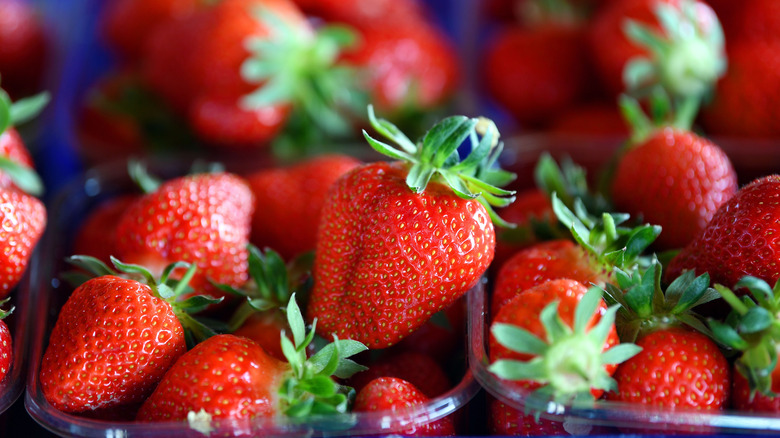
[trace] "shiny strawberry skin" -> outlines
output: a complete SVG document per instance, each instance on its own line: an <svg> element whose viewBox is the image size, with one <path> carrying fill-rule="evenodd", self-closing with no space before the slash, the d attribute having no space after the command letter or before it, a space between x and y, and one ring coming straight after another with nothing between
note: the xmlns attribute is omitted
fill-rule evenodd
<svg viewBox="0 0 780 438"><path fill-rule="evenodd" d="M577 305L589 288L581 283L571 279L562 278L545 282L519 293L502 307L494 316L491 324L502 323L511 324L521 328L542 339L546 338L545 330L539 317L540 312L548 305L554 301L558 301L558 312L563 322L571 327ZM511 359L525 361L532 359L531 355L514 352L498 343L495 337L491 333L489 341L489 354L491 363L499 359ZM527 380L505 381L507 385L528 390L532 390L542 386L538 382ZM587 326L588 329L596 325L601 317L606 311L606 304L602 301ZM617 332L613 325L604 344L604 351L619 343ZM616 365L608 365L604 368L611 374L616 370ZM597 399L603 391L593 389L592 393Z"/></svg>
<svg viewBox="0 0 780 438"><path fill-rule="evenodd" d="M622 402L637 403L668 409L681 408L691 408L707 410L717 410L727 407L729 399L731 382L730 369L727 361L714 342L701 333L681 328L659 329L637 340L637 345L642 347L642 351L619 366L614 376L619 385L617 391L608 393L608 399Z"/></svg>
<svg viewBox="0 0 780 438"><path fill-rule="evenodd" d="M149 395L174 361L186 351L184 332L170 305L162 299L154 297L149 286L136 281L112 276L102 276L88 281L75 290L61 310L50 337L42 363L39 377L44 395L55 408L67 412L85 412L142 402Z"/></svg>
<svg viewBox="0 0 780 438"><path fill-rule="evenodd" d="M491 433L495 435L506 436L561 436L570 435L565 430L562 423L553 421L543 418L535 419L533 413L526 414L519 410L507 405L501 401L491 397L488 403L488 428Z"/></svg>
<svg viewBox="0 0 780 438"><path fill-rule="evenodd" d="M123 195L106 201L98 206L88 214L76 232L73 243L73 254L94 256L111 267L110 255L116 256L116 244L117 234L113 232L121 216L128 207L138 199L138 195Z"/></svg>
<svg viewBox="0 0 780 438"><path fill-rule="evenodd" d="M34 163L29 151L23 141L17 130L13 127L8 127L0 136L0 156L6 157L14 162L34 169ZM0 187L11 187L13 183L10 176L4 172L0 172Z"/></svg>
<svg viewBox="0 0 780 438"><path fill-rule="evenodd" d="M731 406L736 410L742 412L767 413L775 414L780 412L780 396L770 396L762 394L757 391L751 400L749 383L746 378L735 369L732 369L733 383L731 397ZM772 386L771 390L775 393L780 393L780 367L776 367L772 374Z"/></svg>
<svg viewBox="0 0 780 438"><path fill-rule="evenodd" d="M496 276L491 308L494 314L517 295L532 287L553 279L566 278L576 280L586 286L592 284L603 284L608 274L590 262L587 253L580 246L569 240L554 240L539 243L518 252L503 265Z"/></svg>
<svg viewBox="0 0 780 438"><path fill-rule="evenodd" d="M43 18L35 8L34 3L18 0L1 0L0 5L0 71L2 71L2 86L9 94L13 101L32 95L40 89L42 82L48 52L47 33L44 27Z"/></svg>
<svg viewBox="0 0 780 438"><path fill-rule="evenodd" d="M13 348L13 341L12 336L8 327L4 321L0 320L0 381L3 380L10 370L14 361Z"/></svg>
<svg viewBox="0 0 780 438"><path fill-rule="evenodd" d="M758 277L772 284L780 277L780 248L774 237L780 234L780 175L771 175L757 179L743 187L728 201L720 207L703 231L675 257L671 260L665 274L667 279L677 278L683 270L692 269L699 275L705 272L709 273L712 283L732 287L746 274Z"/></svg>
<svg viewBox="0 0 780 438"><path fill-rule="evenodd" d="M280 342L282 332L285 332L288 338L292 339L292 335L286 320L281 312L273 310L265 312L257 312L253 314L236 330L232 334L236 336L244 337L250 339L259 345L270 355L282 361L286 360Z"/></svg>
<svg viewBox="0 0 780 438"><path fill-rule="evenodd" d="M780 126L777 122L780 112L777 102L780 101L780 41L751 42L737 43L728 46L728 70L717 84L712 101L703 108L701 121L709 135L756 138L780 137Z"/></svg>
<svg viewBox="0 0 780 438"><path fill-rule="evenodd" d="M304 161L291 167L260 170L247 176L247 180L255 196L256 207L252 222L251 242L259 248L270 247L287 260L297 255L315 248L317 230L324 201L331 186L339 177L360 164L358 160L346 155L326 155Z"/></svg>
<svg viewBox="0 0 780 438"><path fill-rule="evenodd" d="M249 419L271 417L278 414L278 393L285 372L289 371L289 365L270 356L257 344L248 339L231 335L216 335L202 342L179 358L138 412L137 420L143 422L187 420L188 413L204 410L215 419Z"/></svg>
<svg viewBox="0 0 780 438"><path fill-rule="evenodd" d="M25 271L34 249L43 234L47 221L47 210L43 203L38 199L12 187L10 188L0 188L0 203L3 207L0 211L0 221L3 227L3 233L0 233L0 247L5 248L0 257L0 298L6 297L20 281Z"/></svg>
<svg viewBox="0 0 780 438"><path fill-rule="evenodd" d="M401 379L390 377L382 377L369 382L356 396L354 407L354 412L377 412L400 411L412 409L430 400L422 392L409 382ZM413 424L393 427L383 432L395 434L418 436L450 436L455 435L455 429L451 417L445 417L439 420L425 424Z"/></svg>
<svg viewBox="0 0 780 438"><path fill-rule="evenodd" d="M348 386L353 387L358 393L373 380L382 377L390 377L402 379L412 384L428 397L433 399L453 388L443 368L431 356L418 352L406 351L395 354L384 355L373 363L364 363L369 369L353 375L347 382Z"/></svg>
<svg viewBox="0 0 780 438"><path fill-rule="evenodd" d="M326 202L318 234L314 272L315 281L308 308L308 318L318 318L317 331L323 336L355 339L372 348L387 348L414 331L439 310L448 306L474 286L491 262L494 253L495 237L492 223L484 207L475 200L467 201L457 197L451 189L433 181L421 194L414 194L406 184L407 166L400 162L376 162L356 168L337 181Z"/></svg>
<svg viewBox="0 0 780 438"><path fill-rule="evenodd" d="M539 126L547 122L575 103L583 99L592 88L593 81L590 66L587 61L582 29L572 26L545 25L538 28L513 27L497 35L487 48L482 69L483 78L488 93L522 125Z"/></svg>
<svg viewBox="0 0 780 438"><path fill-rule="evenodd" d="M661 226L662 231L655 243L659 248L668 249L681 248L695 238L712 218L718 208L735 194L738 188L736 172L725 152L712 142L689 131L665 128L651 135L648 139L628 150L619 160L611 187L613 201L618 211L629 213L634 217L642 217L644 221Z"/></svg>
<svg viewBox="0 0 780 438"><path fill-rule="evenodd" d="M116 227L116 245L117 257L124 262L143 265L158 276L168 264L179 261L195 264L198 268L190 284L196 291L218 293L208 280L236 287L242 286L248 280L248 252L247 247L254 201L252 193L244 179L230 173L214 173L180 177L163 183L155 192L145 195L129 207L120 218Z"/></svg>

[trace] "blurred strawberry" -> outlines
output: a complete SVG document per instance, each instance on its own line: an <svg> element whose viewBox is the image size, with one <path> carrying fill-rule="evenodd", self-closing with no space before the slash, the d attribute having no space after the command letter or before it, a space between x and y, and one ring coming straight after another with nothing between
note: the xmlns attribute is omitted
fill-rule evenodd
<svg viewBox="0 0 780 438"><path fill-rule="evenodd" d="M0 77L2 86L14 100L31 95L39 91L42 85L47 53L47 39L42 18L32 2L17 0L0 0Z"/></svg>
<svg viewBox="0 0 780 438"><path fill-rule="evenodd" d="M121 216L128 207L139 198L135 195L123 195L103 202L90 212L76 231L73 242L73 254L92 256L107 264L111 263L110 256L117 256L116 243L117 236L114 231Z"/></svg>
<svg viewBox="0 0 780 438"><path fill-rule="evenodd" d="M430 398L437 397L450 390L452 386L442 367L431 357L423 353L407 351L399 353L383 355L372 363L364 364L368 366L368 370L363 371L352 376L346 383L359 392L374 379L382 377L391 377L405 380L417 387L424 394Z"/></svg>
<svg viewBox="0 0 780 438"><path fill-rule="evenodd" d="M498 211L501 217L508 222L515 224L515 228L496 230L496 249L492 266L497 270L518 251L539 241L534 231L535 224L544 223L554 226L557 222L549 196L540 189L534 188L519 192L514 202Z"/></svg>
<svg viewBox="0 0 780 438"><path fill-rule="evenodd" d="M425 20L424 12L418 0L374 0L370 1L354 0L294 0L307 15L312 15L329 22L344 23L365 30L378 27L391 28L396 25Z"/></svg>
<svg viewBox="0 0 780 438"><path fill-rule="evenodd" d="M562 113L551 121L547 130L550 132L571 135L586 135L624 137L629 136L629 129L616 104L591 103L573 106Z"/></svg>

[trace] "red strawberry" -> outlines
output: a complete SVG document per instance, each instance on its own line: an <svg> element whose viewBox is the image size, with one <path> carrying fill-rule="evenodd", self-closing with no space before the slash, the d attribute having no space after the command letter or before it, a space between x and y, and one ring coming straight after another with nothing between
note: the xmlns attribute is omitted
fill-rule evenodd
<svg viewBox="0 0 780 438"><path fill-rule="evenodd" d="M38 91L42 84L48 49L47 36L43 26L43 19L32 3L20 0L0 0L0 72L2 72L2 85L13 98L17 99L28 96Z"/></svg>
<svg viewBox="0 0 780 438"><path fill-rule="evenodd" d="M547 131L558 134L577 135L612 136L625 137L629 135L629 130L625 121L621 115L618 109L614 104L607 105L605 104L596 103L592 104L584 104L568 108L557 117L551 121Z"/></svg>
<svg viewBox="0 0 780 438"><path fill-rule="evenodd" d="M314 249L318 225L323 203L330 187L340 176L360 164L358 160L345 155L326 155L304 161L288 168L275 168L260 170L248 175L247 180L255 196L255 213L253 217L251 242L261 248L270 247L287 259Z"/></svg>
<svg viewBox="0 0 780 438"><path fill-rule="evenodd" d="M3 132L0 132L0 156L18 164L29 168L33 168L34 164L29 152L18 132L14 127L10 127ZM8 187L13 185L12 177L5 172L0 172L0 187Z"/></svg>
<svg viewBox="0 0 780 438"><path fill-rule="evenodd" d="M372 363L368 364L368 370L356 374L348 380L347 384L355 389L358 393L373 380L379 378L396 378L404 380L410 383L420 390L426 397L431 398L437 397L450 390L452 386L442 367L430 356L422 353L410 351L406 351L395 354L388 354L384 355Z"/></svg>
<svg viewBox="0 0 780 438"><path fill-rule="evenodd" d="M709 6L699 0L626 0L610 2L597 12L590 27L588 41L599 76L609 92L615 95L641 86L646 74L655 76L675 94L697 94L701 92L698 82L711 82L723 71L725 64L717 60L723 50L722 32L716 16ZM655 59L659 54L667 60L656 65L653 69L637 68L636 75L625 70L628 65L649 56ZM649 39L641 34L655 34L656 38L651 48L647 48ZM694 32L679 32L687 26L693 26ZM659 20L663 9L665 18L675 21ZM646 29L638 33L637 24Z"/></svg>
<svg viewBox="0 0 780 438"><path fill-rule="evenodd" d="M514 224L516 228L499 230L496 235L497 241L493 266L500 268L503 264L519 250L534 244L537 240L534 230L534 223L547 223L553 226L558 222L553 211L549 196L542 190L534 188L519 192L514 202L499 211L503 219Z"/></svg>
<svg viewBox="0 0 780 438"><path fill-rule="evenodd" d="M116 256L116 243L117 233L109 231L115 229L119 218L130 205L138 199L138 195L125 195L110 199L99 205L89 213L77 230L73 243L73 253L92 256L109 265L111 255Z"/></svg>
<svg viewBox="0 0 780 438"><path fill-rule="evenodd" d="M760 43L765 42L776 42L780 41L780 6L777 2L770 0L753 0L740 3L730 7L733 9L727 31L727 41L730 43L756 42Z"/></svg>
<svg viewBox="0 0 780 438"><path fill-rule="evenodd" d="M37 198L29 195L15 188L0 188L0 203L3 207L0 211L0 220L4 225L4 230L0 237L0 247L4 248L0 257L0 266L2 270L0 277L0 298L6 297L20 281L26 269L29 260L37 243L43 234L47 220L46 206Z"/></svg>
<svg viewBox="0 0 780 438"><path fill-rule="evenodd" d="M145 266L154 274L159 275L165 266L178 260L197 265L199 270L189 284L195 291L216 292L210 281L235 287L241 287L248 279L248 252L247 248L254 198L244 179L229 173L213 173L179 177L163 183L154 191L145 195L128 207L118 221L116 227L116 250L118 258L126 262Z"/></svg>
<svg viewBox="0 0 780 438"><path fill-rule="evenodd" d="M167 284L168 277L165 273L157 283L144 268L114 262L124 274L140 274L147 278L146 283L124 278L95 259L79 257L71 259L77 266L105 274L87 281L75 289L60 311L43 358L39 377L44 395L49 403L57 409L73 413L90 413L99 416L102 411L130 410L149 395L174 361L186 351L185 328L209 335L208 330L183 312L189 303L176 303L177 298L187 290L186 283L180 283L174 288ZM189 276L194 267L188 269Z"/></svg>
<svg viewBox="0 0 780 438"><path fill-rule="evenodd" d="M737 43L728 47L729 67L724 77L718 82L713 99L704 109L702 116L702 122L709 135L759 138L780 136L780 127L776 122L780 111L777 104L780 98L780 42L776 41Z"/></svg>
<svg viewBox="0 0 780 438"><path fill-rule="evenodd" d="M125 62L137 63L142 54L149 35L153 33L156 28L163 23L184 17L192 13L201 6L201 2L194 0L117 0L106 3L105 8L99 18L102 33L112 49L116 51Z"/></svg>
<svg viewBox="0 0 780 438"><path fill-rule="evenodd" d="M678 276L682 271L690 269L698 273L709 273L713 283L721 284L727 287L732 287L745 275L755 276L771 284L780 279L780 249L771 237L780 233L780 208L777 200L780 199L780 175L771 175L757 179L743 187L729 200L721 206L701 233L677 255L670 262L666 274L671 278Z"/></svg>
<svg viewBox="0 0 780 438"><path fill-rule="evenodd" d="M367 79L367 84L363 85L368 91L371 101L380 112L398 115L405 111L427 109L443 104L454 95L460 80L460 71L454 47L443 32L430 23L423 21L408 20L391 26L373 27L362 30L357 47L345 53L344 60L347 64L355 65L363 70Z"/></svg>
<svg viewBox="0 0 780 438"><path fill-rule="evenodd" d="M428 321L396 344L393 349L400 352L413 352L425 354L430 356L442 364L448 364L463 346L464 336L466 332L466 297L462 296L454 303L445 309L432 316Z"/></svg>
<svg viewBox="0 0 780 438"><path fill-rule="evenodd" d="M550 420L543 418L535 418L535 414L531 413L526 413L507 405L501 401L491 397L488 403L488 429L493 435L508 436L564 436L569 434L563 427L563 423Z"/></svg>
<svg viewBox="0 0 780 438"><path fill-rule="evenodd" d="M481 69L488 94L512 115L519 123L533 127L543 124L584 98L592 88L592 81L581 27L550 24L531 28L519 27L509 28L496 35L488 47Z"/></svg>
<svg viewBox="0 0 780 438"><path fill-rule="evenodd" d="M430 399L412 384L402 379L391 377L383 377L372 380L356 395L354 412L388 412L409 410L426 402ZM383 424L383 433L419 436L455 436L455 430L451 417L445 417L433 422L423 422L419 424Z"/></svg>
<svg viewBox="0 0 780 438"><path fill-rule="evenodd" d="M282 337L284 351L294 351L287 357L290 362L283 362L269 355L258 345L249 339L230 335L217 335L199 344L182 356L170 369L150 397L144 402L137 416L138 421L189 421L191 427L204 433L216 429L228 434L227 426L240 424L236 420L262 418L273 418L285 415L301 418L313 413L345 413L348 402L346 394L348 389L337 384L330 377L332 373L341 378L346 378L353 372L365 369L346 358L366 349L355 341L339 341L339 345L329 344L307 362L305 351L313 336L306 336L303 319L293 297L287 307L289 322L295 341ZM323 366L335 354L337 361L331 366ZM226 419L227 428L220 429L221 419Z"/></svg>
<svg viewBox="0 0 780 438"><path fill-rule="evenodd" d="M607 350L616 349L609 355L629 356L636 351L629 345L615 346L619 343L614 324L614 308L608 313L598 288L589 289L577 281L569 279L558 279L545 282L521 292L500 309L492 320L489 350L491 365L489 369L514 389L533 390L548 386L557 400L583 393L590 393L597 398L614 383L609 377L614 371L619 362L603 356ZM512 379L512 369L519 364L544 361L547 366L539 367L534 374L522 379ZM528 352L524 347L529 336L549 345L542 356ZM550 320L545 316L555 315L560 324L565 324L570 330L556 333L550 332ZM600 334L597 338L583 336L591 330ZM587 321L575 320L575 314L586 317ZM583 343L593 343L587 349Z"/></svg>
<svg viewBox="0 0 780 438"><path fill-rule="evenodd" d="M660 248L669 249L683 247L696 237L712 218L718 208L732 197L738 188L735 170L725 152L712 142L689 131L668 127L654 132L644 140L630 147L619 159L611 185L612 198L617 209L642 218L647 221L661 226L663 230L656 241Z"/></svg>
<svg viewBox="0 0 780 438"><path fill-rule="evenodd" d="M411 21L414 22L425 19L424 12L419 1L415 0L376 0L369 2L357 0L294 0L307 15L313 15L329 22L343 23L363 29L367 29L380 27L389 28L399 24L407 24Z"/></svg>
<svg viewBox="0 0 780 438"><path fill-rule="evenodd" d="M0 309L0 382L3 380L10 370L14 361L13 350L13 342L11 333L7 325L3 320L14 311L13 306L10 310L4 310ZM0 302L0 306L6 304L9 298L6 299Z"/></svg>
<svg viewBox="0 0 780 438"><path fill-rule="evenodd" d="M40 195L43 191L43 185L39 177L34 170L31 155L15 127L36 116L48 102L49 98L47 92L13 102L4 89L0 88L0 114L4 113L5 117L0 118L0 188L15 187L33 195Z"/></svg>
<svg viewBox="0 0 780 438"><path fill-rule="evenodd" d="M453 303L477 282L492 260L495 242L491 211L476 199L484 191L496 205L506 205L507 201L499 197L512 194L476 179L500 172L478 162L497 158L500 149L491 151L497 136L494 123L460 116L447 118L432 128L418 147L388 121L377 121L370 110L370 119L377 130L400 145L402 151L368 137L371 146L401 161L369 163L352 170L337 181L330 192L323 209L315 253L314 284L308 308L308 318L318 320L318 331L322 336L357 339L373 348L387 348L413 332L435 313ZM464 161L459 161L456 149L466 139L471 139L473 151ZM478 129L485 135L478 143ZM406 160L418 163L413 168Z"/></svg>
<svg viewBox="0 0 780 438"><path fill-rule="evenodd" d="M643 349L638 354L619 366L614 376L618 384L617 392L607 394L609 400L641 404L668 409L685 408L708 410L720 410L726 407L729 399L730 383L730 371L728 363L714 342L702 333L682 328L671 328L658 330L639 338L636 344Z"/></svg>
<svg viewBox="0 0 780 438"><path fill-rule="evenodd" d="M768 395L752 390L748 381L736 368L732 372L733 378L733 383L731 393L731 405L737 412L768 413L775 414L780 412L780 396L774 395ZM780 393L780 367L776 367L771 376L772 384L771 391L775 394Z"/></svg>

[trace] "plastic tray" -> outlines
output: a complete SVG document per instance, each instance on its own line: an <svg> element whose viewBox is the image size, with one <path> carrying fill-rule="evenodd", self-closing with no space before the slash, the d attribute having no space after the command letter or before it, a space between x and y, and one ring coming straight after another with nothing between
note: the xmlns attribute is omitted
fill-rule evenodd
<svg viewBox="0 0 780 438"><path fill-rule="evenodd" d="M30 415L42 426L54 433L63 436L95 437L118 436L126 437L181 436L194 432L184 423L157 423L109 422L67 414L52 407L44 397L38 378L41 360L47 344L47 340L59 310L70 291L70 287L60 283L56 276L66 268L64 261L71 246L71 236L88 211L104 199L129 190L132 186L123 165L115 164L92 169L63 188L55 199L50 210L52 220L42 243L42 250L34 261L28 284L31 293L30 298L36 305L30 316L34 326L30 344L30 372L27 383L25 406ZM460 381L446 393L414 409L403 411L369 414L363 413L353 414L354 425L345 430L327 431L334 424L326 418L313 419L305 424L285 424L277 420L262 420L233 424L229 426L256 433L290 436L307 436L324 434L353 435L378 434L387 433L388 428L414 420L429 422L458 413L481 389L471 375L464 353L456 371ZM168 170L182 167L185 160L160 166ZM474 294L479 292L481 285L469 293Z"/></svg>
<svg viewBox="0 0 780 438"><path fill-rule="evenodd" d="M10 295L11 299L3 308L7 311L10 306L15 306L14 312L4 320L11 332L13 352L13 361L10 369L6 375L0 382L0 414L6 411L21 395L25 386L27 368L28 348L31 328L32 312L30 304L30 281L38 274L32 260L19 284ZM36 249L33 258L39 257L40 250Z"/></svg>

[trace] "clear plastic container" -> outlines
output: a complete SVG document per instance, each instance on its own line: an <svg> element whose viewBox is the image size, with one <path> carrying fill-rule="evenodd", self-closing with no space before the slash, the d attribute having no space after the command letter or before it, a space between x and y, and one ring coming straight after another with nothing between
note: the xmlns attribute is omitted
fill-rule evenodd
<svg viewBox="0 0 780 438"><path fill-rule="evenodd" d="M189 428L186 423L151 423L111 422L67 414L54 408L44 397L38 377L42 357L59 310L72 289L59 281L58 275L68 268L64 260L72 246L72 236L87 212L103 200L127 192L133 187L123 164L114 164L92 169L62 189L50 207L51 220L41 250L32 265L28 286L31 301L37 303L29 316L33 326L30 342L30 359L25 406L30 415L41 425L53 433L63 436L96 437L137 437L204 436ZM226 424L214 433L242 431L257 434L271 434L287 436L387 434L392 428L411 422L431 422L452 415L459 433L467 433L466 416L464 407L481 389L472 376L464 352L453 361L458 381L448 392L408 411L351 414L351 425L335 424L330 418L314 418L303 424L289 424L276 420L261 420ZM186 160L158 165L160 169L180 174L174 170L186 167ZM468 293L474 295L482 289L480 285ZM160 174L156 167L151 171Z"/></svg>
<svg viewBox="0 0 780 438"><path fill-rule="evenodd" d="M38 273L32 260L19 284L10 295L10 301L2 308L7 311L11 306L15 307L14 312L3 320L9 328L12 337L13 359L11 367L7 374L0 382L0 415L10 408L23 392L26 378L28 351L32 318L31 301L29 290L30 282ZM37 258L41 255L38 248L32 258Z"/></svg>
<svg viewBox="0 0 780 438"><path fill-rule="evenodd" d="M540 417L558 422L573 435L613 433L686 433L690 434L717 433L763 434L780 431L780 417L732 411L705 412L693 410L667 410L646 406L600 400L591 403L574 405L550 404L535 408L543 411ZM567 157L586 168L589 176L595 176L624 141L620 138L562 135L527 135L507 138L503 167L518 174L516 189L533 187L533 170L539 156L546 152L558 159ZM489 301L486 291L469 295L468 330L469 365L475 378L489 395L522 412L529 392L509 388L488 370L489 361L488 348L490 317ZM780 172L780 140L750 141L738 139L717 138L713 141L722 148L731 159L741 186L760 176Z"/></svg>

